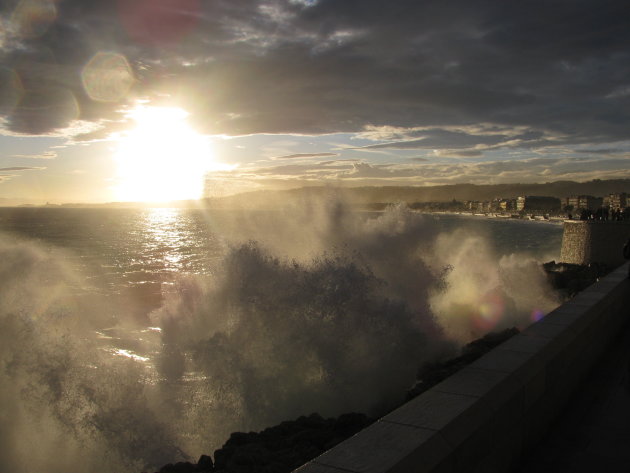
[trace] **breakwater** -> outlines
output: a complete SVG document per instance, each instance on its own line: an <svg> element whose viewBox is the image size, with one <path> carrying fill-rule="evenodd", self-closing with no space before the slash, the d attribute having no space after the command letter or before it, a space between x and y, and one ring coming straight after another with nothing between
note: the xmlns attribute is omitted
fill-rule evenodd
<svg viewBox="0 0 630 473"><path fill-rule="evenodd" d="M623 246L630 236L630 221L574 221L568 220L564 222L563 235L560 260L565 263L580 264L602 263L612 268L622 264L624 260L622 253Z"/></svg>

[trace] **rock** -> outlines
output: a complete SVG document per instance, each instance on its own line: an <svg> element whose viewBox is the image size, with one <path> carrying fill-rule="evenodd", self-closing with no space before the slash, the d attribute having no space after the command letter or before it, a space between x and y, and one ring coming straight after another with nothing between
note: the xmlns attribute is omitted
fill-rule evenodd
<svg viewBox="0 0 630 473"><path fill-rule="evenodd" d="M269 427L258 433L252 432L247 433L241 432L232 433L221 449L216 450L214 454L214 465L209 457L203 463L201 458L198 464L199 470L202 471L202 463L208 471L215 473L288 473L316 457L332 446L361 430L372 422L366 415L357 413L344 414L336 418L325 419L315 412L308 416L302 416L292 421L285 421L275 426Z"/></svg>
<svg viewBox="0 0 630 473"><path fill-rule="evenodd" d="M162 467L159 471L159 473L194 473L198 472L197 466L189 462L179 462L174 464L168 464Z"/></svg>
<svg viewBox="0 0 630 473"><path fill-rule="evenodd" d="M592 284L602 277L609 273L611 269L604 264L592 263L588 265L584 265L565 263L558 263L552 261L542 265L547 274L548 279L553 288L557 290L567 298L571 298L579 292Z"/></svg>
<svg viewBox="0 0 630 473"><path fill-rule="evenodd" d="M347 413L341 415L335 420L334 427L335 432L340 436L348 437L356 433L366 427L371 423L370 419L364 414L360 413Z"/></svg>
<svg viewBox="0 0 630 473"><path fill-rule="evenodd" d="M487 334L483 337L473 341L463 347L460 356L441 361L426 363L419 368L417 376L418 382L412 389L407 392L407 401L421 394L474 361L501 343L520 332L515 327L498 332L492 332Z"/></svg>
<svg viewBox="0 0 630 473"><path fill-rule="evenodd" d="M203 472L212 472L214 469L214 465L211 457L207 455L201 455L197 463L197 465L198 471Z"/></svg>
<svg viewBox="0 0 630 473"><path fill-rule="evenodd" d="M214 451L214 459L215 469L221 469L226 467L228 460L232 455L234 449L227 447L224 444L224 447Z"/></svg>

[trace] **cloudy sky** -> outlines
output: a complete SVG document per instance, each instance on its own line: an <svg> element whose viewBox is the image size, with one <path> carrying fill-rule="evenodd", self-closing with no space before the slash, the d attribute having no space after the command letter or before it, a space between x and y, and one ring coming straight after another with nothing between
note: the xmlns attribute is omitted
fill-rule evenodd
<svg viewBox="0 0 630 473"><path fill-rule="evenodd" d="M546 182L563 179L583 181L595 178L630 177L630 10L626 2L603 0L478 0L1 0L0 27L0 197L56 202L135 200L195 197L201 190L199 176L207 175L210 196L258 188L284 188L327 183L342 185L431 185L463 182L482 183Z"/></svg>

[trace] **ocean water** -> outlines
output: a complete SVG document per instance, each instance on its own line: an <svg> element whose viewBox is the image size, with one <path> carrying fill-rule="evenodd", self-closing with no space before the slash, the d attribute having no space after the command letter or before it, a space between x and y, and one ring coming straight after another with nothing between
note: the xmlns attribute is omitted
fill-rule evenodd
<svg viewBox="0 0 630 473"><path fill-rule="evenodd" d="M230 212L213 210L160 208L148 209L14 208L0 208L0 232L10 239L34 241L51 251L62 249L72 267L84 273L88 280L94 278L116 291L126 287L148 284L161 284L172 280L175 274L212 274L231 241L238 240L234 235L234 223ZM423 216L441 232L449 233L462 229L473 234L481 234L487 237L498 255L521 254L542 260L559 256L562 233L562 225L547 222L507 219L487 218L476 216L452 214L428 214ZM239 215L242 220L268 219L274 212L252 212L250 216ZM379 218L380 213L365 212L357 217L365 220ZM255 240L257 232L253 230L252 235L240 235L241 240ZM282 219L285 215L278 214L275 218Z"/></svg>
<svg viewBox="0 0 630 473"><path fill-rule="evenodd" d="M37 208L0 209L0 387L4 423L0 428L0 464L13 471L138 471L214 451L234 430L257 430L277 422L316 411L325 416L359 410L375 415L398 403L422 362L454 352L457 346L488 331L531 323L560 303L549 287L538 263L558 258L563 227L557 224L451 215L420 215L398 206L381 213L356 212L337 201L303 203L268 212L186 209L93 209ZM27 447L35 441L41 446L35 454Z"/></svg>

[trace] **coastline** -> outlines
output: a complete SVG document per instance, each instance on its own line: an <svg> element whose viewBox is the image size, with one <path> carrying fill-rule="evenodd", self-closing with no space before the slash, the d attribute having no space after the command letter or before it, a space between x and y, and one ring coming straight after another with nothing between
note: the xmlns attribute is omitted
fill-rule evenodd
<svg viewBox="0 0 630 473"><path fill-rule="evenodd" d="M537 215L532 218L531 216L522 216L514 214L480 213L464 212L457 212L437 211L433 212L419 211L415 212L425 215L437 215L460 216L464 218L484 218L499 221L508 221L513 222L518 221L525 222L542 223L559 225L564 223L568 219L564 217L551 216L547 218Z"/></svg>

